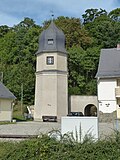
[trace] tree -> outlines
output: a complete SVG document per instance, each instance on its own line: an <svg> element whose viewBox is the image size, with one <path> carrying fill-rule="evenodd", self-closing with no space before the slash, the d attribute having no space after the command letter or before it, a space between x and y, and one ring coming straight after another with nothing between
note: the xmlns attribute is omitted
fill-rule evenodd
<svg viewBox="0 0 120 160"><path fill-rule="evenodd" d="M113 10L107 15L111 18L111 19L115 21L120 22L120 8L118 8Z"/></svg>
<svg viewBox="0 0 120 160"><path fill-rule="evenodd" d="M96 95L97 91L97 86L96 82L97 82L95 78L96 72L97 74L97 70L99 59L100 51L100 47L91 47L93 48L88 48L85 53L85 57L83 61L81 63L83 64L84 74L86 80L85 91L86 95Z"/></svg>
<svg viewBox="0 0 120 160"><path fill-rule="evenodd" d="M10 29L11 28L6 25L2 25L1 27L0 25L0 38L4 36L6 34L7 34Z"/></svg>
<svg viewBox="0 0 120 160"><path fill-rule="evenodd" d="M89 30L90 35L93 37L94 41L95 42L91 45L97 46L101 46L101 48L112 48L116 47L117 42L119 37L120 37L120 31L119 33L120 27L120 22L116 22L111 19L109 15L103 12L105 14L101 14L94 19L93 20L93 21L85 23L85 27L88 31Z"/></svg>
<svg viewBox="0 0 120 160"><path fill-rule="evenodd" d="M99 58L100 48L98 47L89 48L86 50L81 49L83 48L73 47L70 49L69 48L68 61L69 79L69 94L80 94L84 95L84 94L88 95L93 94L91 95L96 94L96 83L95 76L97 71L98 61Z"/></svg>
<svg viewBox="0 0 120 160"><path fill-rule="evenodd" d="M16 97L20 100L21 84L23 84L24 92L24 103L26 103L33 104L34 98L34 94L35 74L35 52L37 51L38 47L38 35L39 35L41 31L41 27L38 26L34 24L32 20L27 18L27 22L26 23L26 19L19 24L13 27L4 37L0 38L0 56L1 60L0 69L4 74L4 82L7 87L14 93Z"/></svg>
<svg viewBox="0 0 120 160"><path fill-rule="evenodd" d="M100 8L100 10L96 9L94 9L90 8L92 9L88 9L84 12L86 13L82 15L82 17L84 20L84 22L82 23L86 24L94 21L96 18L101 16L102 15L107 15L107 14L106 10L104 10Z"/></svg>
<svg viewBox="0 0 120 160"><path fill-rule="evenodd" d="M83 15L84 20L83 25L79 18L59 17L54 21L58 28L62 29L65 34L66 40L66 46L68 53L69 88L69 94L73 94L90 95L96 94L96 82L95 75L97 71L100 49L103 48L111 48L115 47L118 42L120 43L120 32L119 9L115 9L108 14L105 10L101 9L87 9ZM7 26L0 26L0 72L4 72L4 84L14 93L16 97L20 100L21 85L23 84L24 94L23 101L28 104L32 104L34 100L35 69L36 59L35 54L38 48L38 39L40 34L42 30L46 29L50 23L50 21L45 21L43 24L43 28L35 24L34 20L27 17L17 25L11 28Z"/></svg>

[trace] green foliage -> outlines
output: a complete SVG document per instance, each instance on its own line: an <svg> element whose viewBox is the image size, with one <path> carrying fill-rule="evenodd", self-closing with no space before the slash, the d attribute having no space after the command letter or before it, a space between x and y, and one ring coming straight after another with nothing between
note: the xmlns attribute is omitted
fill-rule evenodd
<svg viewBox="0 0 120 160"><path fill-rule="evenodd" d="M93 45L97 46L101 46L103 48L112 48L116 47L116 45L120 36L119 29L120 31L120 21L114 21L113 15L114 17L115 15L119 20L119 13L118 9L112 11L108 14L105 10L98 11L98 9L89 9L85 11L86 13L87 14L83 14L85 28L89 31L90 35L93 37L94 41ZM92 16L92 20L91 18ZM115 14L116 12L116 15Z"/></svg>
<svg viewBox="0 0 120 160"><path fill-rule="evenodd" d="M87 50L83 50L82 48L77 47L73 47L69 49L68 60L69 78L69 94L78 94L95 95L96 93L96 83L95 76L98 63L98 61L100 50L98 47L88 48Z"/></svg>
<svg viewBox="0 0 120 160"><path fill-rule="evenodd" d="M53 137L51 137L47 135L43 135L41 134L39 138L28 140L17 142L0 142L0 159L3 160L14 160L18 159L23 160L29 159L30 160L57 160L55 159L62 160L80 160L108 160L119 160L120 158L120 135L118 131L117 134L115 133L114 137L110 137L106 139L102 140L99 140L95 142L88 138L87 137L83 143L75 142L72 137L72 136L66 134L59 140Z"/></svg>
<svg viewBox="0 0 120 160"><path fill-rule="evenodd" d="M119 21L120 23L120 8L118 8L113 10L109 13L108 17L109 16L111 16L109 17L115 21Z"/></svg>
<svg viewBox="0 0 120 160"><path fill-rule="evenodd" d="M33 104L34 96L35 73L35 52L37 51L38 43L38 37L39 33L41 30L41 28L34 24L33 20L29 19L30 18L25 18L24 21L20 22L18 25L13 27L4 37L0 38L0 56L1 60L0 69L4 74L4 82L9 89L14 93L16 97L20 100L21 94L21 86L23 83L23 95L24 95L23 99L24 103L31 104Z"/></svg>
<svg viewBox="0 0 120 160"><path fill-rule="evenodd" d="M4 36L6 34L7 34L10 29L11 28L6 25L2 25L4 26L0 26L0 38Z"/></svg>
<svg viewBox="0 0 120 160"><path fill-rule="evenodd" d="M115 9L109 13L102 9L87 9L83 15L83 24L80 18L76 18L72 17L72 18L61 16L54 20L55 24L65 33L66 41L66 47L68 51L68 60L69 82L69 94L96 95L96 84L95 75L97 71L98 64L100 51L101 48L111 48L115 47L120 41L120 8ZM27 17L17 25L11 28L7 26L0 26L0 70L3 74L3 81L6 86L14 93L19 101L21 97L21 87L23 84L23 103L29 105L33 104L34 99L35 87L35 73L36 59L35 54L38 49L38 38L42 30L47 28L51 21L46 21L43 23L43 27L36 25L33 19Z"/></svg>
<svg viewBox="0 0 120 160"><path fill-rule="evenodd" d="M11 124L15 124L16 122L4 121L2 122L1 120L0 125L6 125Z"/></svg>
<svg viewBox="0 0 120 160"><path fill-rule="evenodd" d="M26 106L25 105L21 105L20 101L19 103L18 101L16 105L15 103L15 106L13 108L13 119L15 119L17 121L26 121L24 114L25 113L29 112L28 111Z"/></svg>
<svg viewBox="0 0 120 160"><path fill-rule="evenodd" d="M102 15L107 15L107 14L106 10L104 10L100 8L100 10L96 9L94 9L90 8L92 9L88 9L84 12L86 13L82 15L82 16L84 20L84 24L86 24L90 22L93 22L96 18L101 16Z"/></svg>

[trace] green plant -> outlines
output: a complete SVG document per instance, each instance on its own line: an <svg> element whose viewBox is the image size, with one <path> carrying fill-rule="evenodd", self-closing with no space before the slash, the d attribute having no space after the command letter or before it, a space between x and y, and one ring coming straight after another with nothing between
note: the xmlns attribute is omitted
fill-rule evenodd
<svg viewBox="0 0 120 160"><path fill-rule="evenodd" d="M120 137L120 133L118 131L116 136L116 132L115 131L114 136L110 136L110 137L103 140L93 141L89 139L83 143L81 143L76 141L75 142L72 134L69 134L61 135L61 132L56 130L52 130L54 131L49 132L49 134L40 134L38 138L31 139L18 142L0 142L0 160L18 160L16 159L25 160L27 159L32 160L60 160L119 160L120 158L120 145L119 141Z"/></svg>

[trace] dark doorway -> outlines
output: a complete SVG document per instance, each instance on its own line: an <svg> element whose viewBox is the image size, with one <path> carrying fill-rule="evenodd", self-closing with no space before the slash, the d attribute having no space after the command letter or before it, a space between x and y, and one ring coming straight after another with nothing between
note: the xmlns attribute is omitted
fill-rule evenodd
<svg viewBox="0 0 120 160"><path fill-rule="evenodd" d="M87 116L97 116L97 107L95 105L91 104L90 104L86 106L84 110L84 115Z"/></svg>

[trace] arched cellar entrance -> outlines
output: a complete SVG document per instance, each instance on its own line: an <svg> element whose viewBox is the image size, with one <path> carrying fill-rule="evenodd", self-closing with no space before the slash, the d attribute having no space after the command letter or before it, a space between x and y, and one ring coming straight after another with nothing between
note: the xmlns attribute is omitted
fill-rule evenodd
<svg viewBox="0 0 120 160"><path fill-rule="evenodd" d="M97 107L95 105L91 104L90 104L86 106L84 110L84 115L87 116L97 116Z"/></svg>

